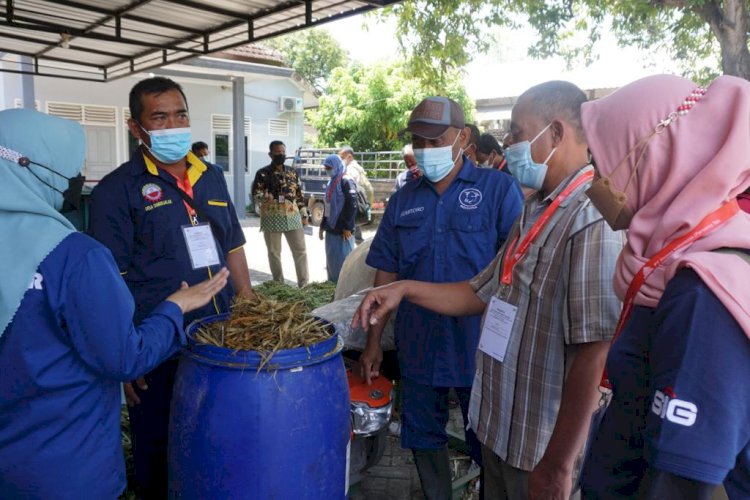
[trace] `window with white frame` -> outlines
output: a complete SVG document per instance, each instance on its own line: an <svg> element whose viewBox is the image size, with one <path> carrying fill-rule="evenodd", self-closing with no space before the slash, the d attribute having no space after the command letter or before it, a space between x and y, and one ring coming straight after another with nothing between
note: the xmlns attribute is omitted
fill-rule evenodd
<svg viewBox="0 0 750 500"><path fill-rule="evenodd" d="M213 154L214 163L220 166L225 171L230 171L232 164L232 154L233 150L232 133L233 121L231 115L217 114L211 114L211 128L212 146L211 151ZM251 121L250 117L244 117L244 139L246 155L245 166L245 171L249 170L247 161L250 143L251 125Z"/></svg>
<svg viewBox="0 0 750 500"><path fill-rule="evenodd" d="M89 180L99 180L117 166L116 142L117 116L117 108L113 106L94 105L52 101L46 101L46 112L51 115L76 121L83 125L86 137L86 152L85 163L82 167L85 175Z"/></svg>

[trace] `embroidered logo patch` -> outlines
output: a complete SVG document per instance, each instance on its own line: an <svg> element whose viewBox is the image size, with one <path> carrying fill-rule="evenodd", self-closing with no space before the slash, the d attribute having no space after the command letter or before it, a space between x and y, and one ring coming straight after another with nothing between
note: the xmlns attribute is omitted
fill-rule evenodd
<svg viewBox="0 0 750 500"><path fill-rule="evenodd" d="M473 188L469 188L463 190L459 195L459 201L461 208L468 210L476 209L482 200L482 193L477 189Z"/></svg>
<svg viewBox="0 0 750 500"><path fill-rule="evenodd" d="M163 191L161 187L156 184L152 183L146 183L142 189L142 193L144 200L150 203L154 203L162 200L163 196Z"/></svg>

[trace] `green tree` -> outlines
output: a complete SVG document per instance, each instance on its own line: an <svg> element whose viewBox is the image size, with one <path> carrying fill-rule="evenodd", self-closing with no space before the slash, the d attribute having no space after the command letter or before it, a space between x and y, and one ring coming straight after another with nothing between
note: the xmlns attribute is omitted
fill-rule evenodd
<svg viewBox="0 0 750 500"><path fill-rule="evenodd" d="M336 68L329 81L327 94L321 97L318 109L308 112L308 118L314 127L320 131L317 142L319 147L333 147L346 143L358 151L400 150L406 140L398 135L406 126L410 112L423 98L436 93L431 86L425 85L411 75L411 69L399 63L380 63L372 66L353 65L348 68ZM469 121L473 119L474 105L466 93L459 73L452 73L446 77L439 93L451 97L461 104Z"/></svg>
<svg viewBox="0 0 750 500"><path fill-rule="evenodd" d="M348 54L330 34L326 29L314 28L295 32L263 42L281 52L288 65L306 80L313 85L318 92L325 93L328 79L335 68L345 66L348 62Z"/></svg>
<svg viewBox="0 0 750 500"><path fill-rule="evenodd" d="M440 80L451 68L464 66L470 59L471 52L483 52L489 47L488 24L513 26L513 18L526 18L539 35L539 40L530 50L530 55L540 57L558 54L567 57L569 61L577 59L590 62L594 56L593 48L604 30L611 29L621 45L634 45L645 49L663 51L682 63L686 74L704 79L714 76L719 68L704 60L718 54L722 73L750 79L750 53L748 49L748 0L406 0L385 10L380 16L395 15L397 20L397 34L400 45L411 58L422 63L416 67L420 77Z"/></svg>

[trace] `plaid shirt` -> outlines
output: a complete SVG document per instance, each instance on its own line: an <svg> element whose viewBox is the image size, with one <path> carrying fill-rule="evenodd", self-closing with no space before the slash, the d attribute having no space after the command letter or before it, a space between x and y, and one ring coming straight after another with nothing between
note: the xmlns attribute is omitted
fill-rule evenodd
<svg viewBox="0 0 750 500"><path fill-rule="evenodd" d="M623 245L624 234L613 232L584 194L591 181L578 188L562 203L521 260L514 266L511 286L500 286L500 267L507 243L501 249L494 261L469 283L486 304L495 296L518 307L504 362L500 362L477 350L477 369L473 385L469 415L470 423L481 441L511 466L530 472L543 456L555 425L567 372L573 361L575 344L611 340L622 304L613 292L612 280L616 261ZM592 167L586 167L571 176L547 197L533 196L527 201L506 242L513 242L520 233L520 241L558 194L576 177Z"/></svg>

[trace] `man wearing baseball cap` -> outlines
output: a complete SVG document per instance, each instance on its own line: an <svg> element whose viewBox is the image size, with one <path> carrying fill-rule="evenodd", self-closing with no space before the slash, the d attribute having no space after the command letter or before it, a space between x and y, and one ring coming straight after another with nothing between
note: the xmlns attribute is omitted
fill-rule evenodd
<svg viewBox="0 0 750 500"><path fill-rule="evenodd" d="M426 98L415 107L407 123L415 156L423 176L408 183L391 197L367 258L367 264L376 268L375 287L406 278L439 283L469 280L492 261L521 210L523 198L519 186L511 177L495 170L478 168L463 153L470 136L460 105L451 99L439 96ZM404 300L398 308L395 327L396 342L402 378L402 418L401 445L412 450L425 497L429 499L451 499L451 477L447 452L448 390L455 388L465 421L475 368L475 357L480 331L480 315L457 318L436 314ZM371 328L367 346L361 358L361 366L366 380L378 376L382 354L380 340L385 320ZM467 431L467 439L473 459L480 463L480 448L473 431Z"/></svg>

